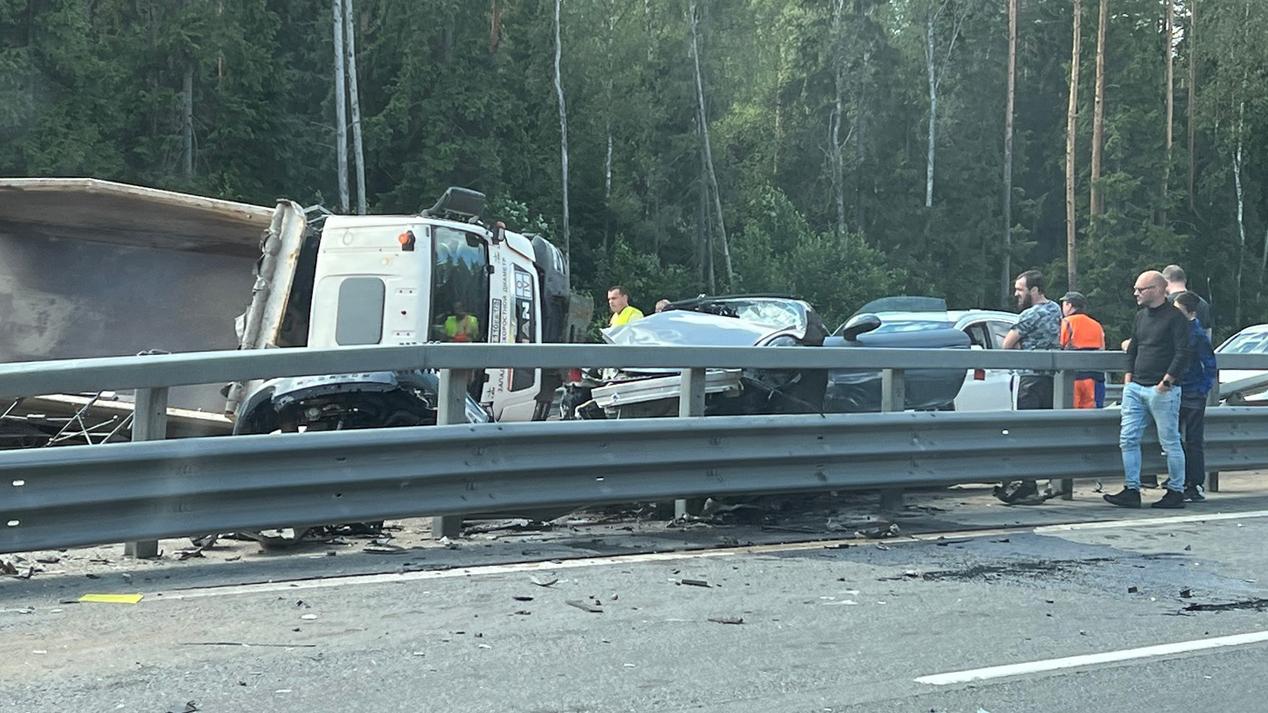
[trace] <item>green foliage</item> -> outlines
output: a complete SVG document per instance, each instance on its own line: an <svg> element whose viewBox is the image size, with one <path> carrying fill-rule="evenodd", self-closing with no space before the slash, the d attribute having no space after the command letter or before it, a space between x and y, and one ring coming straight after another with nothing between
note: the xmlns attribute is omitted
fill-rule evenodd
<svg viewBox="0 0 1268 713"><path fill-rule="evenodd" d="M711 266L720 291L788 292L807 298L834 322L868 299L895 292L941 295L956 307L997 307L1003 258L1002 176L1007 24L1004 3L990 0L948 0L936 26L938 56L939 89L933 207L923 203L929 108L925 46L930 0L844 0L841 25L833 25L833 3L822 0L701 0L701 72L723 212L736 272L732 285L723 275L720 231L711 204L703 204L695 68L688 50L687 0L564 2L563 83L568 100L573 284L598 300L611 282L626 284L640 307L707 291ZM267 204L280 195L330 206L336 191L331 5L300 0L0 0L0 175L90 175ZM1129 283L1139 271L1178 261L1215 304L1222 332L1268 317L1268 44L1268 5L1258 0L1202 0L1197 46L1191 42L1187 2L1177 2L1175 147L1165 154L1161 9L1157 0L1113 0L1108 40L1103 190L1107 214L1090 224L1088 191L1097 1L1085 2L1077 148L1079 283L1113 335L1127 327L1133 308ZM491 212L515 229L557 236L562 202L557 108L553 88L553 4L520 0L356 0L357 54L369 204L375 213L426 208L449 185L467 185L491 196ZM1061 291L1065 272L1064 150L1071 13L1069 0L1027 0L1021 4L1012 195L1012 271L1041 266ZM844 231L839 231L830 124L839 91ZM1198 72L1195 155L1187 149L1187 70L1196 53ZM192 98L194 171L184 175L184 109ZM1240 144L1243 194L1240 225L1232 170ZM1192 197L1186 181L1191 157L1197 172ZM192 75L193 97L184 96L185 73Z"/></svg>

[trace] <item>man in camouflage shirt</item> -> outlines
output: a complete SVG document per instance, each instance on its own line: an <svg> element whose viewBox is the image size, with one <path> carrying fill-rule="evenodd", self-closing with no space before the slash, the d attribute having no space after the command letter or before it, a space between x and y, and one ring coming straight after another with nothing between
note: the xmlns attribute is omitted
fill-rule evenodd
<svg viewBox="0 0 1268 713"><path fill-rule="evenodd" d="M1046 297L1043 273L1037 270L1028 270L1016 278L1014 289L1017 305L1021 312L1018 321L1005 337L1003 348L1008 349L1037 350L1060 350L1060 327L1063 315L1060 306ZM1019 372L1016 409L1020 410L1049 409L1053 407L1054 384L1052 375L1023 370ZM1021 504L1036 504L1054 495L1050 490L1041 496L1034 479L1004 484L995 494L1005 502Z"/></svg>

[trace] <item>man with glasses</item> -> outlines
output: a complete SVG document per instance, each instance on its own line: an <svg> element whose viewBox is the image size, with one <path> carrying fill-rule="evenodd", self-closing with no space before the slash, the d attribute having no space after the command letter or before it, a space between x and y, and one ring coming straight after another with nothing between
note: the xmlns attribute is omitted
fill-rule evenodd
<svg viewBox="0 0 1268 713"><path fill-rule="evenodd" d="M1141 438L1150 417L1154 421L1166 458L1169 478L1166 493L1162 499L1152 504L1154 508L1178 509L1184 507L1185 458L1179 431L1179 414L1181 399L1180 380L1185 374L1192 357L1188 321L1181 312L1170 305L1166 298L1166 280L1160 271L1147 271L1137 278L1134 289L1136 302L1141 308L1136 317L1128 350L1129 370L1126 374L1121 409L1120 443L1125 475L1124 489L1120 493L1103 495L1106 501L1116 506L1141 508Z"/></svg>

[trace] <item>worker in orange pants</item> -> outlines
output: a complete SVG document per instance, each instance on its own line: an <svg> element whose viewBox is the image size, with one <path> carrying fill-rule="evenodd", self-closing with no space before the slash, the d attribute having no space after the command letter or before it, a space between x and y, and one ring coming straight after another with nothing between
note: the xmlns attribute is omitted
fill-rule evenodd
<svg viewBox="0 0 1268 713"><path fill-rule="evenodd" d="M1081 292L1069 291L1061 299L1063 318L1061 326L1060 341L1062 349L1075 350L1105 350L1105 337L1102 325L1087 314L1088 304L1087 298ZM1104 406L1104 389L1105 377L1103 372L1077 372L1074 384L1074 408L1099 408Z"/></svg>

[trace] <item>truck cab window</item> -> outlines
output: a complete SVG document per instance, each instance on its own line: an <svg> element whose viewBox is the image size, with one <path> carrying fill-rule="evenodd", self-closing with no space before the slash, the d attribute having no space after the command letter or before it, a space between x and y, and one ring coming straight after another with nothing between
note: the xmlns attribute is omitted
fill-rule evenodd
<svg viewBox="0 0 1268 713"><path fill-rule="evenodd" d="M464 231L440 226L433 228L433 265L431 307L432 315L430 321L433 341L445 342L488 342L488 261L486 247L478 237Z"/></svg>
<svg viewBox="0 0 1268 713"><path fill-rule="evenodd" d="M335 340L338 346L378 344L381 340L385 297L385 283L378 277L351 277L343 280L339 286Z"/></svg>

